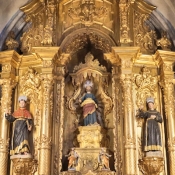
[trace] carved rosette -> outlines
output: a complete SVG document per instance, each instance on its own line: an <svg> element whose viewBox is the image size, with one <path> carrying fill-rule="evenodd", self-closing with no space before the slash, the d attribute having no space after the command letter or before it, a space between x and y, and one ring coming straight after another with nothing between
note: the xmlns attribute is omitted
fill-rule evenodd
<svg viewBox="0 0 175 175"><path fill-rule="evenodd" d="M12 158L13 166L13 174L16 175L34 175L37 170L37 161L35 159L29 158L14 158L13 160Z"/></svg>
<svg viewBox="0 0 175 175"><path fill-rule="evenodd" d="M153 158L155 157L144 157L143 159L139 159L139 168L141 172L145 175L159 175L163 170L164 166L164 162L163 158L159 157Z"/></svg>

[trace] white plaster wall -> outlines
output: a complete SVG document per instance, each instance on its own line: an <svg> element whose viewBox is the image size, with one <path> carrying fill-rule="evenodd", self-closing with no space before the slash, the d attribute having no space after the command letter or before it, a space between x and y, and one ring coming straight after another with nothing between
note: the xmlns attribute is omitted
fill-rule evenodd
<svg viewBox="0 0 175 175"><path fill-rule="evenodd" d="M0 0L0 34L4 28L10 20L15 14L19 9L22 6L26 4L29 0Z"/></svg>
<svg viewBox="0 0 175 175"><path fill-rule="evenodd" d="M157 9L156 11L160 12L158 13L162 13L162 14L166 19L170 21L173 27L175 28L175 19L174 21L175 17L175 0L145 0L145 2L147 2L157 7ZM157 16L157 17L160 21L162 20L160 15L160 17ZM162 22L163 24L163 21Z"/></svg>

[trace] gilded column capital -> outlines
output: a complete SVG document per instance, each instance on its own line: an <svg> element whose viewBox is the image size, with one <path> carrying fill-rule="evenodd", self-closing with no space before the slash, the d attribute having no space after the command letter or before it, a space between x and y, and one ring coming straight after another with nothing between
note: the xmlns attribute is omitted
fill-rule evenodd
<svg viewBox="0 0 175 175"><path fill-rule="evenodd" d="M121 74L120 79L121 84L123 88L123 89L125 92L126 94L126 92L131 90L130 87L131 89L132 79L132 75L130 74Z"/></svg>
<svg viewBox="0 0 175 175"><path fill-rule="evenodd" d="M136 142L134 138L132 137L130 137L132 136L128 134L124 139L125 148L128 149L132 149L130 148L135 149L136 149Z"/></svg>
<svg viewBox="0 0 175 175"><path fill-rule="evenodd" d="M47 149L51 150L52 142L52 141L51 137L47 137L46 135L42 134L42 135L39 142L39 149Z"/></svg>
<svg viewBox="0 0 175 175"><path fill-rule="evenodd" d="M168 151L175 151L175 137L171 137L173 138L169 138L168 141Z"/></svg>
<svg viewBox="0 0 175 175"><path fill-rule="evenodd" d="M42 60L43 64L43 68L52 68L53 66L53 61L57 56L59 52L59 47L35 47L31 48L33 49L33 54L36 54L37 57Z"/></svg>
<svg viewBox="0 0 175 175"><path fill-rule="evenodd" d="M173 64L174 62L175 53L171 51L159 50L155 53L154 58L155 62L159 68L162 64L166 63L164 64Z"/></svg>

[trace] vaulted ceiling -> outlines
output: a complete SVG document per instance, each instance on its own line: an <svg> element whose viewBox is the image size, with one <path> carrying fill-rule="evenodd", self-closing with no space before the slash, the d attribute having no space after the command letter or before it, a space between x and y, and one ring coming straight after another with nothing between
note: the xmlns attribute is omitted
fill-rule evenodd
<svg viewBox="0 0 175 175"><path fill-rule="evenodd" d="M24 21L24 14L23 12L19 10L19 8L25 5L28 1L29 0L15 0L12 4L12 0L1 0L0 13L0 50L4 50L4 44L5 40L8 34L12 29L15 33L15 39L19 40L20 36L21 38L21 33L25 31L29 24ZM151 15L149 22L150 22L150 26L154 27L158 32L156 32L160 34L162 31L166 31L168 34L168 38L170 39L174 46L173 46L172 50L175 50L175 19L174 21L175 15L175 1L173 0L145 0L145 2L146 2L157 7L153 12Z"/></svg>

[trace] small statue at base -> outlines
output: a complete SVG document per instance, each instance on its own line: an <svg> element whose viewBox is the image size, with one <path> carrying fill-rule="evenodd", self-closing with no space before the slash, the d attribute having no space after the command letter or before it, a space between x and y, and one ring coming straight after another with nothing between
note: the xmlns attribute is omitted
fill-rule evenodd
<svg viewBox="0 0 175 175"><path fill-rule="evenodd" d="M68 155L65 155L65 157L68 157L68 162L69 160L68 166L68 170L75 170L73 171L77 170L75 168L78 164L79 155L78 154L75 150L75 148L71 148L71 150Z"/></svg>
<svg viewBox="0 0 175 175"><path fill-rule="evenodd" d="M112 156L107 153L105 148L101 148L100 152L99 153L98 160L99 164L103 165L102 166L102 170L110 170L109 163L109 157L110 157Z"/></svg>

